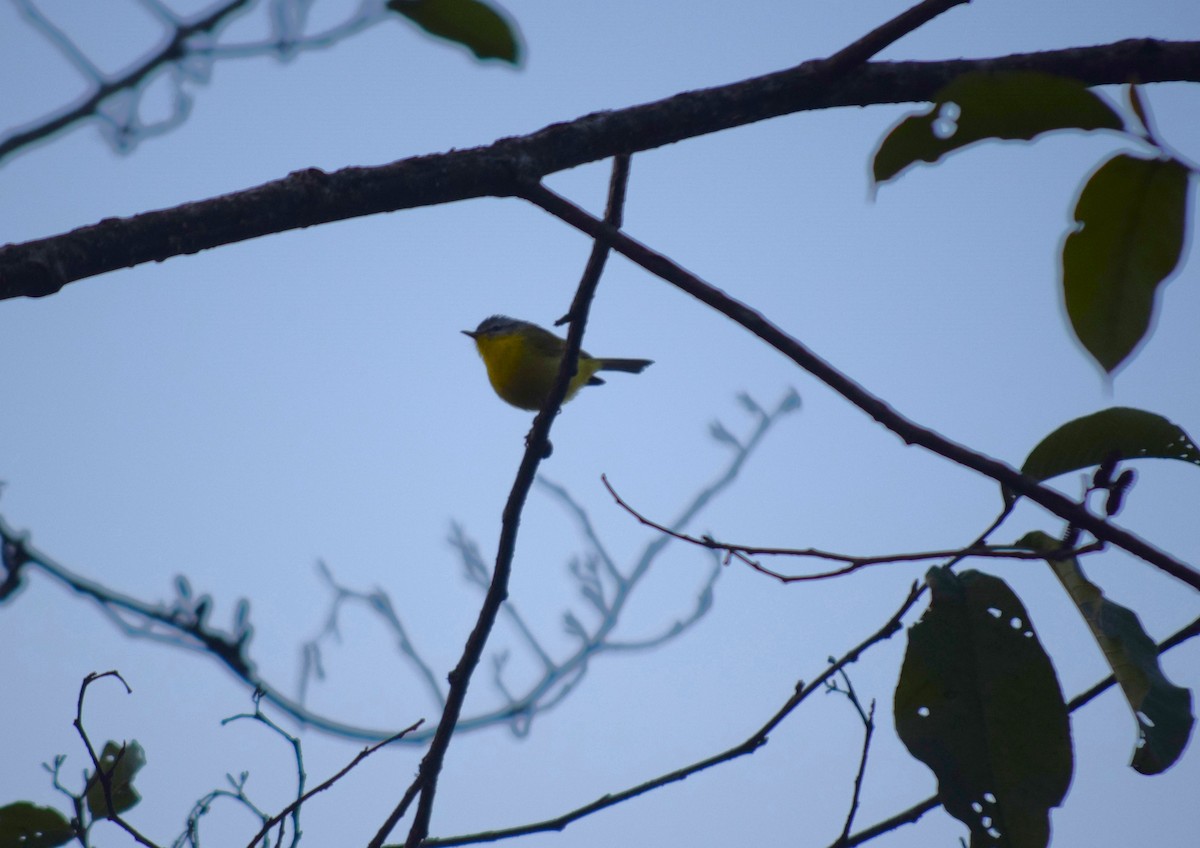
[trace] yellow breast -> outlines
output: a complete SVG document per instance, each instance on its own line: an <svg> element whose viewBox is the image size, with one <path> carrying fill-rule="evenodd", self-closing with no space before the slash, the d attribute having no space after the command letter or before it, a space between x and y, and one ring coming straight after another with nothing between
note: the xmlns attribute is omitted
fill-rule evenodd
<svg viewBox="0 0 1200 848"><path fill-rule="evenodd" d="M553 384L561 359L558 354L549 354L530 343L518 333L499 336L482 336L476 339L476 345L487 369L489 379L495 391L502 399L518 408L535 411L540 409ZM599 360L581 354L578 369L568 388L564 402L569 399L594 375L600 364Z"/></svg>

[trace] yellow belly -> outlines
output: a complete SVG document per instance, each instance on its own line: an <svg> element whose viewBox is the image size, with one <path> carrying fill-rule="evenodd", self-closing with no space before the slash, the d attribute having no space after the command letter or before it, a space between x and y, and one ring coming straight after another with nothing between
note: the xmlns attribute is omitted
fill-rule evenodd
<svg viewBox="0 0 1200 848"><path fill-rule="evenodd" d="M486 365L489 379L496 393L505 401L519 408L536 411L540 409L553 384L562 357L543 353L517 336L513 336L477 339L477 345ZM581 353L576 374L570 382L564 401L571 399L599 368L600 361Z"/></svg>

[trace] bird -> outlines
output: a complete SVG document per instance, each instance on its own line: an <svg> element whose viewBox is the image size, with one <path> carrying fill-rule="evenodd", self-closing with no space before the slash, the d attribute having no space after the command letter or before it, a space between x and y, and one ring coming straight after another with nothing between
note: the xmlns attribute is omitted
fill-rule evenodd
<svg viewBox="0 0 1200 848"><path fill-rule="evenodd" d="M486 368L491 386L501 399L520 409L536 411L542 408L555 380L566 345L565 340L535 324L502 315L494 315L483 320L475 330L460 331L473 339ZM583 385L599 385L605 382L595 374L602 370L640 373L653 362L646 359L614 358L596 358L580 350L576 372L570 381L563 402L570 401Z"/></svg>

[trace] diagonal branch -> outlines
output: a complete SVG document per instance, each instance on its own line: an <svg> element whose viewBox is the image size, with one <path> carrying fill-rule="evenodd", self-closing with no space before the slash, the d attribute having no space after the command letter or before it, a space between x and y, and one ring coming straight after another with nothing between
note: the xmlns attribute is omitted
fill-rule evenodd
<svg viewBox="0 0 1200 848"><path fill-rule="evenodd" d="M1067 522L1125 550L1200 591L1200 572L1162 551L1136 535L1092 514L1086 507L1020 473L1007 464L955 442L907 418L821 358L755 310L681 267L674 261L608 225L539 183L526 190L524 198L593 238L606 240L613 248L643 268L718 311L769 344L910 445L916 445L992 479L1035 502Z"/></svg>
<svg viewBox="0 0 1200 848"><path fill-rule="evenodd" d="M298 811L303 804L316 795L327 790L344 777L360 763L376 751L418 729L424 720L418 720L417 722L387 738L366 747L359 752L350 762L328 779L307 791L264 823L245 848L254 848L276 824L280 823L288 816ZM268 841L263 845L269 845Z"/></svg>
<svg viewBox="0 0 1200 848"><path fill-rule="evenodd" d="M663 100L614 111L595 113L484 147L416 157L377 167L347 168L331 174L313 168L240 192L126 218L113 218L57 236L0 248L0 298L50 295L71 282L107 272L294 229L363 216L475 198L515 196L546 175L623 153L633 153L784 115L827 108L927 101L950 80L969 71L1033 70L1073 77L1091 86L1127 82L1200 81L1200 42L1169 42L1150 39L1133 39L1104 45L982 59L923 62L875 62L856 66L831 83L827 59L810 61L793 68L723 86L681 93Z"/></svg>

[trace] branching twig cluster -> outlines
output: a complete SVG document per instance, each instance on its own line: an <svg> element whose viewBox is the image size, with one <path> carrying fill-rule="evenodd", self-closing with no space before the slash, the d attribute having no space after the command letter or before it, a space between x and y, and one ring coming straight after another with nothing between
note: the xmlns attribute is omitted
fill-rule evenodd
<svg viewBox="0 0 1200 848"><path fill-rule="evenodd" d="M301 743L261 711L261 692L253 695L255 712L236 715L224 720L222 724L241 719L249 719L263 724L274 734L286 740L293 749L296 766L297 798L273 816L263 812L246 793L247 771L236 778L228 774L230 788L210 791L194 804L187 817L184 830L172 843L172 848L200 847L199 825L217 799L227 798L249 811L261 822L261 826L246 848L254 848L262 841L265 848L270 848L268 833L278 826L277 846L282 846L287 833L286 822L291 820L292 826L289 848L295 848L301 836L300 815L301 807L316 795L329 789L374 752L416 730L421 725L419 721L407 728L362 750L342 769L312 789L305 791L306 774ZM131 782L119 788L114 782L124 758L138 746L134 743L107 746L105 755L97 755L83 723L83 706L88 688L98 680L111 676L120 681L128 694L133 692L118 671L88 674L80 684L74 725L94 768L82 792L73 792L62 784L59 775L65 756L56 757L53 766L46 766L53 776L54 786L71 800L75 814L71 826L82 848L89 848L91 826L102 818L112 821L145 848L161 848L141 833L120 814L125 809L138 801ZM127 804L122 809L116 800L118 788L125 792ZM95 796L93 786L99 786L102 794ZM116 750L109 763L109 749Z"/></svg>
<svg viewBox="0 0 1200 848"><path fill-rule="evenodd" d="M363 591L341 586L325 563L318 563L318 571L334 596L319 634L303 645L299 695L293 699L261 675L249 651L253 634L248 601L237 601L232 632L225 632L210 620L214 601L208 594L196 595L186 578L176 579L174 601L153 603L137 599L79 575L33 545L26 535L12 528L0 514L0 547L4 566L0 584L14 594L33 572L43 573L93 602L123 634L211 656L262 697L301 724L346 738L373 741L391 737L395 729L373 728L344 722L306 707L307 687L323 676L322 643L337 635L341 613L349 603L364 606L392 632L399 652L439 709L446 699L433 668L423 657L387 593L381 589ZM655 539L625 571L608 553L585 513L564 487L540 478L540 485L565 506L592 552L572 571L594 621L567 611L563 620L578 644L566 658L554 660L525 623L518 606L506 601L500 613L515 627L527 649L536 657L542 673L515 694L502 677L502 664L497 666L494 683L506 701L498 707L459 720L459 733L505 724L519 734L526 732L535 715L560 703L578 685L587 666L597 655L655 647L684 633L708 611L720 569L714 562L704 579L690 613L664 627L660 633L634 641L617 640L612 634L626 606L664 548L666 539ZM753 430L743 439L721 440L731 451L722 473L691 499L671 525L682 532L710 501L733 484L744 465L776 423L799 406L790 392L774 411L758 410ZM470 583L485 589L490 575L477 546L458 525L452 525L449 541L458 554ZM403 744L423 745L432 734L418 730L403 737Z"/></svg>
<svg viewBox="0 0 1200 848"><path fill-rule="evenodd" d="M87 83L85 93L74 102L0 137L0 162L68 128L89 121L95 121L109 145L118 152L131 152L139 142L175 129L189 116L192 99L187 87L206 83L217 60L271 56L285 62L301 52L329 47L383 20L387 14L382 0L365 1L343 21L320 32L306 33L306 3L274 4L270 17L271 36L262 39L235 43L218 42L224 28L258 4L258 0L227 0L192 18L181 18L159 0L141 0L140 4L164 28L164 35L154 49L116 73L104 73L34 0L12 0L31 28L52 44ZM171 112L165 119L147 123L141 116L142 99L148 88L160 79L166 80L171 90Z"/></svg>

